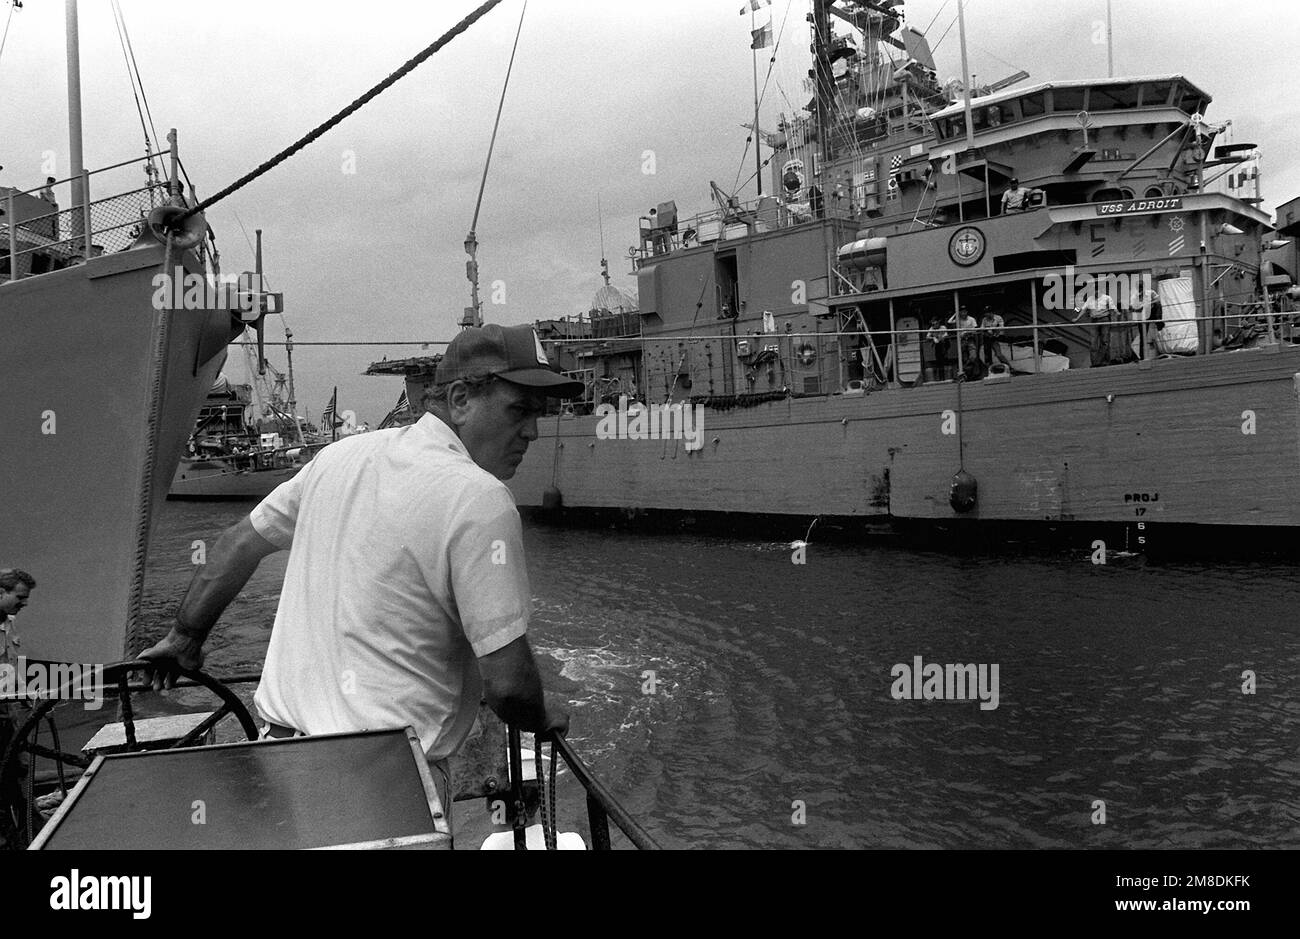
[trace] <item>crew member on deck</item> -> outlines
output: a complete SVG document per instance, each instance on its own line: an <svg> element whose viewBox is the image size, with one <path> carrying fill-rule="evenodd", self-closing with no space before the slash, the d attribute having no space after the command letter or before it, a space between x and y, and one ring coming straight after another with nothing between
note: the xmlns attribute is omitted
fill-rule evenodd
<svg viewBox="0 0 1300 939"><path fill-rule="evenodd" d="M20 666L18 660L20 643L16 633L13 617L25 607L36 582L30 574L18 569L0 569L0 665L15 670ZM18 761L19 770L6 780L0 780L0 847L6 847L12 839L17 826L26 818L26 812L23 794L23 779L28 770L25 761ZM18 702L0 702L0 759L26 715Z"/></svg>
<svg viewBox="0 0 1300 939"><path fill-rule="evenodd" d="M812 215L814 219L821 219L823 216L823 195L822 190L815 184L809 187L809 199Z"/></svg>
<svg viewBox="0 0 1300 939"><path fill-rule="evenodd" d="M947 322L957 330L960 341L961 358L959 367L961 375L968 380L975 380L983 376L983 365L978 355L979 341L978 324L966 306L961 306L958 311Z"/></svg>
<svg viewBox="0 0 1300 939"><path fill-rule="evenodd" d="M931 360L933 373L935 380L942 381L948 378L947 371L951 353L950 348L949 331L942 325L938 316L932 316L924 339L931 344Z"/></svg>
<svg viewBox="0 0 1300 939"><path fill-rule="evenodd" d="M1155 358L1157 353L1156 346L1156 333L1163 329L1163 322L1160 297L1158 292L1150 287L1143 287L1135 303L1135 310L1140 311L1139 317L1142 321L1140 328L1138 358ZM1150 328L1154 324L1155 329Z"/></svg>
<svg viewBox="0 0 1300 939"><path fill-rule="evenodd" d="M1090 363L1093 368L1110 364L1110 350L1111 330L1116 309L1113 299L1107 294L1100 294L1086 301L1082 307L1076 308L1076 315L1071 322L1077 322L1087 313L1090 325Z"/></svg>
<svg viewBox="0 0 1300 939"><path fill-rule="evenodd" d="M999 344L1004 332L1004 318L989 307L985 307L980 323L981 331L981 342L983 353L983 360L986 367L991 367L995 357L1010 369L1010 364L1002 353Z"/></svg>
<svg viewBox="0 0 1300 939"><path fill-rule="evenodd" d="M1032 196L1043 194L1043 190L1035 189L1029 189L1021 187L1018 178L1011 178L1010 187L1002 194L1001 209L1003 215L1012 212L1021 212L1027 210Z"/></svg>
<svg viewBox="0 0 1300 939"><path fill-rule="evenodd" d="M283 588L255 702L267 725L265 735L279 737L412 726L418 735L448 810L450 781L447 763L470 735L483 693L500 718L522 730L545 734L567 730L567 715L548 706L527 635L532 606L519 514L505 480L512 478L536 432L547 399L580 396L584 385L553 372L532 327L492 325L458 332L438 366L429 412L413 425L351 436L328 446L221 537L195 575L168 637L141 656L160 661L152 680L157 688L174 679L176 664L196 669L208 631L267 554L290 550Z"/></svg>

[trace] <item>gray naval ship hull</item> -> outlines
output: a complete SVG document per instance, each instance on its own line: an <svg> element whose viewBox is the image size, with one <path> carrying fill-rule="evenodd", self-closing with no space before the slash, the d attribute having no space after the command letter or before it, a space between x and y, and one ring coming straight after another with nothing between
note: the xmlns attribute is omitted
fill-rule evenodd
<svg viewBox="0 0 1300 939"><path fill-rule="evenodd" d="M871 524L984 522L1072 528L1083 534L1176 527L1194 530L1293 533L1300 524L1300 346L1282 344L1234 352L962 384L960 436L944 413L959 411L957 386L950 382L866 394L789 398L741 410L704 410L703 449L689 453L681 440L597 439L595 417L547 417L510 486L521 507L541 507L548 488L558 489L566 513L592 509L615 518L662 511L716 516L738 523L748 517L779 523L818 517ZM979 483L973 510L961 515L948 504L952 477L962 465Z"/></svg>
<svg viewBox="0 0 1300 939"><path fill-rule="evenodd" d="M174 476L168 495L171 499L206 499L245 500L262 499L297 473L300 467L259 470L236 470L224 465L218 460L204 460L198 461L182 460Z"/></svg>
<svg viewBox="0 0 1300 939"><path fill-rule="evenodd" d="M127 638L139 622L148 537L152 521L166 494L197 413L221 366L232 325L229 311L170 311L154 309L152 277L163 269L163 247L153 243L95 258L85 264L0 285L0 379L4 388L0 420L0 487L7 508L0 529L0 565L25 569L39 582L33 602L19 619L22 650L29 658L84 662L120 661Z"/></svg>

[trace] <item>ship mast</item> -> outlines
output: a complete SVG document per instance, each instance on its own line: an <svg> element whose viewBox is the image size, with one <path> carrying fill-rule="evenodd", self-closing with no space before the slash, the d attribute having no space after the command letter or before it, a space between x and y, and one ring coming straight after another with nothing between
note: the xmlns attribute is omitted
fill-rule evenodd
<svg viewBox="0 0 1300 939"><path fill-rule="evenodd" d="M608 270L608 264L605 254L605 249L603 235L603 212L601 206L601 198L598 192L598 227L599 231L601 260L600 261L602 277L606 286L610 286L610 278Z"/></svg>
<svg viewBox="0 0 1300 939"><path fill-rule="evenodd" d="M816 131L819 145L819 164L829 163L831 158L830 131L832 125L830 115L833 104L833 78L829 54L830 50L831 32L829 13L833 0L814 0L813 7L815 110ZM820 165L815 169L820 172Z"/></svg>
<svg viewBox="0 0 1300 939"><path fill-rule="evenodd" d="M1107 0L1107 15L1106 26L1107 48L1108 72L1108 78L1114 78L1113 40L1112 33L1112 4L1111 0Z"/></svg>
<svg viewBox="0 0 1300 939"><path fill-rule="evenodd" d="M256 241L255 258L256 295L259 308L259 314L265 315L266 310L265 299L265 292L262 247L262 230L258 228L255 232ZM260 338L262 332L259 328L259 344L257 360L257 374L264 377L266 370L264 352Z"/></svg>
<svg viewBox="0 0 1300 939"><path fill-rule="evenodd" d="M288 378L288 402L289 412L294 424L294 433L296 442L300 444L305 443L300 421L296 412L296 401L292 360L292 332L286 325L285 329Z"/></svg>
<svg viewBox="0 0 1300 939"><path fill-rule="evenodd" d="M85 205L81 101L81 90L79 60L79 37L77 0L65 0L68 115L69 127L69 156L71 164L69 172L72 201L71 235L75 238L84 238Z"/></svg>
<svg viewBox="0 0 1300 939"><path fill-rule="evenodd" d="M751 40L751 53L753 77L754 113L753 135L755 146L755 150L757 195L761 198L763 194L762 184L761 135L759 129L759 99L757 79L757 50L755 46L755 41ZM751 17L751 37L754 37L755 13L755 5L750 3Z"/></svg>
<svg viewBox="0 0 1300 939"><path fill-rule="evenodd" d="M960 38L962 69L963 73L964 105L967 149L972 150L976 147L973 138L973 125L971 100L973 93L971 86L968 62L964 14L964 0L958 0L959 40Z"/></svg>

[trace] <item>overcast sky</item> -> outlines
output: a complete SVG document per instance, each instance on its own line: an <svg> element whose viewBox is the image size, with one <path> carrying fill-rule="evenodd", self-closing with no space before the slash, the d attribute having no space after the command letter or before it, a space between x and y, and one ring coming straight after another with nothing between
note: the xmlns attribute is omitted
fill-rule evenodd
<svg viewBox="0 0 1300 939"><path fill-rule="evenodd" d="M749 15L737 15L745 0L531 0L477 228L486 319L509 324L585 311L600 284L597 197L603 206L605 248L615 285L635 291L626 255L636 238L638 217L659 200L676 199L682 217L709 208L709 179L728 189L754 172L740 124L753 114ZM263 228L267 270L297 341L447 340L469 300L463 249L522 0L506 0L480 23L321 140L210 211L227 274L252 267L242 228ZM202 197L222 188L329 116L413 55L477 5L475 0L328 2L296 0L223 0L217 3L121 0L157 130L178 127L182 158ZM1207 118L1234 121L1234 138L1261 145L1265 210L1300 194L1300 100L1295 96L1290 53L1300 32L1300 4L1292 0L1114 0L1116 74L1183 73L1215 97ZM29 0L14 15L0 63L0 182L25 189L43 181L42 160L53 150L60 179L68 175L63 1ZM1106 19L1106 0L967 0L971 70L985 82L1024 68L1033 82L1105 76L1106 48L1093 42L1094 23ZM142 134L108 0L80 2L85 164L91 169L143 153ZM418 346L295 349L298 397L316 419L336 384L340 407L376 424L401 391L396 379L361 376L370 361L422 354ZM775 0L767 12L783 40L760 114L768 127L808 98L798 83L808 67L807 0ZM954 0L913 0L907 7L909 24L929 31L941 80L961 74ZM490 303L497 280L505 286L505 303ZM654 174L642 173L646 150L654 151ZM282 339L282 324L270 322L267 339ZM0 0L0 30L10 9Z"/></svg>

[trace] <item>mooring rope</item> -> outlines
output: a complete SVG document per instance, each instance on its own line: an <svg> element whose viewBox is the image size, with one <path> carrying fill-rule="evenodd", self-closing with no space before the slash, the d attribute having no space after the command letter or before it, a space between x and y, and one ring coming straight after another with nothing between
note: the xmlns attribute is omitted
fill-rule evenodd
<svg viewBox="0 0 1300 939"><path fill-rule="evenodd" d="M320 137L404 77L497 6L502 0L488 0L409 61L335 115L290 146L263 163L234 183L179 215L172 221L171 228L178 228L185 220L205 210L264 174Z"/></svg>

